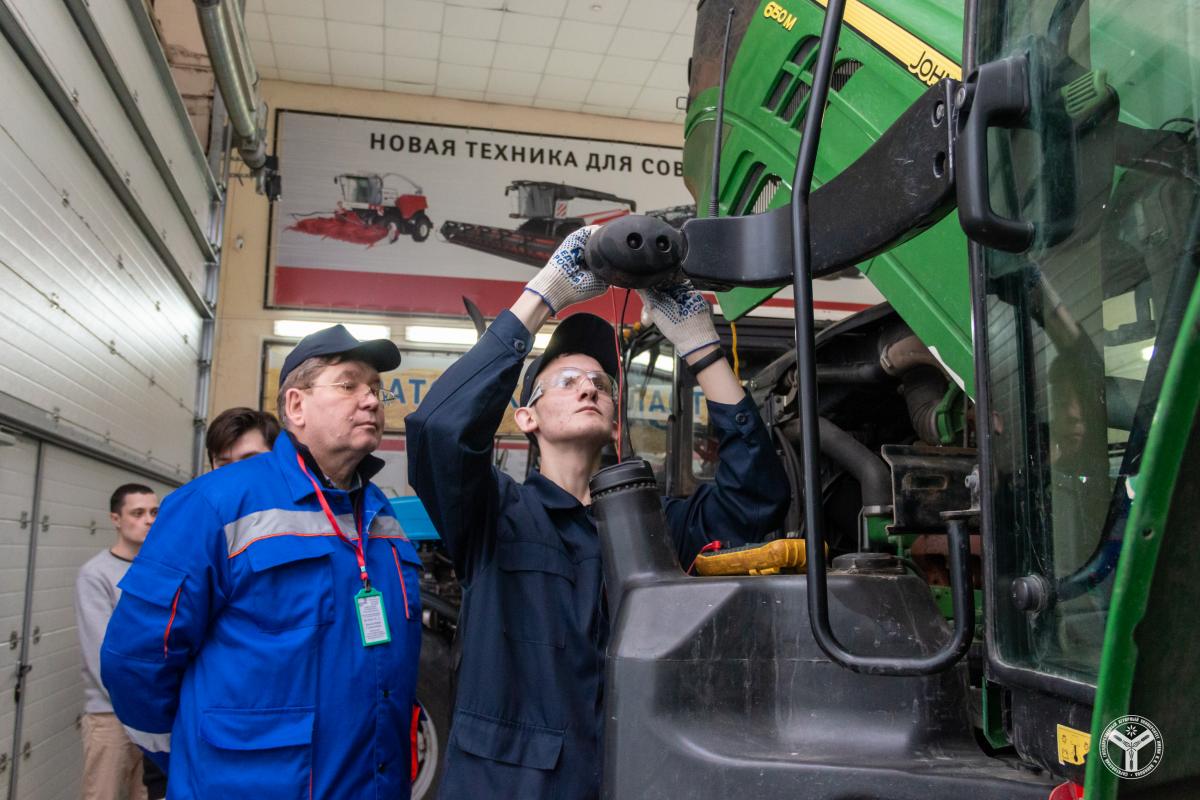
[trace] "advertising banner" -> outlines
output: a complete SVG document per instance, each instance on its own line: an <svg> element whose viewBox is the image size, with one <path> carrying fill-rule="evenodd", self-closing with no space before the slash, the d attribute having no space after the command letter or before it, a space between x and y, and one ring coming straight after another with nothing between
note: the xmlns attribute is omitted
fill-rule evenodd
<svg viewBox="0 0 1200 800"><path fill-rule="evenodd" d="M276 148L282 169L283 196L273 206L269 304L276 307L461 315L465 294L489 317L506 308L568 233L584 225L599 224L630 213L655 213L675 225L693 215L689 196L682 181L681 149L635 144L283 111L279 113Z"/></svg>

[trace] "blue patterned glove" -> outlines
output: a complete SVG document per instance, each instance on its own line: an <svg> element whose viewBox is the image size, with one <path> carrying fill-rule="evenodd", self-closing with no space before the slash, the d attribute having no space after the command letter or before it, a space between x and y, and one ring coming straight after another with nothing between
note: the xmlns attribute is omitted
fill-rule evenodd
<svg viewBox="0 0 1200 800"><path fill-rule="evenodd" d="M685 356L708 345L719 343L719 338L715 331L711 308L708 303L687 278L675 283L637 291L649 312L650 319L674 345L680 356Z"/></svg>
<svg viewBox="0 0 1200 800"><path fill-rule="evenodd" d="M568 235L537 275L526 284L525 289L539 296L547 305L555 315L568 306L602 295L609 288L608 284L596 276L581 263L584 248L592 233L600 227L594 225L579 229Z"/></svg>

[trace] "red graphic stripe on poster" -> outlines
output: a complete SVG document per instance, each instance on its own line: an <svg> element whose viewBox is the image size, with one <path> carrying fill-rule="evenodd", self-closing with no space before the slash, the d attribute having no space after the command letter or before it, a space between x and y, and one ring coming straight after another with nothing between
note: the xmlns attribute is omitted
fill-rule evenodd
<svg viewBox="0 0 1200 800"><path fill-rule="evenodd" d="M419 313L463 316L465 312L461 298L465 296L472 300L486 317L493 317L511 306L523 288L522 282L438 276L407 275L278 266L275 273L275 305L320 309L344 309L396 313ZM571 308L571 312L588 311L607 318L612 315L607 305L595 300ZM635 296L631 298L627 319L635 320L641 309L640 299Z"/></svg>
<svg viewBox="0 0 1200 800"><path fill-rule="evenodd" d="M523 286L521 282L453 277L393 274L279 266L275 272L274 304L278 306L320 309L344 309L376 312L442 314L460 316L465 314L461 298L465 295L478 305L484 316L494 317L512 304ZM869 304L851 302L818 300L813 306L820 310L855 312L868 308ZM611 309L602 297L571 308L568 312L587 311L606 318L611 317ZM635 294L630 299L625 320L636 321L641 313L641 299ZM770 298L763 304L772 307L792 307L791 299Z"/></svg>

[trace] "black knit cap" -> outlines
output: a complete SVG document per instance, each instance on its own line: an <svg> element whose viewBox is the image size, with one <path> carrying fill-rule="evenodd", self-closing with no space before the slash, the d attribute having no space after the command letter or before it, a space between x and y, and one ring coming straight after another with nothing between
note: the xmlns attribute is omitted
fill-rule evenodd
<svg viewBox="0 0 1200 800"><path fill-rule="evenodd" d="M526 406L536 385L538 376L544 367L560 356L568 354L582 354L594 358L601 366L604 372L615 379L618 373L618 359L613 326L601 317L587 313L575 313L567 317L557 326L544 352L531 362L524 375L520 399L520 406Z"/></svg>

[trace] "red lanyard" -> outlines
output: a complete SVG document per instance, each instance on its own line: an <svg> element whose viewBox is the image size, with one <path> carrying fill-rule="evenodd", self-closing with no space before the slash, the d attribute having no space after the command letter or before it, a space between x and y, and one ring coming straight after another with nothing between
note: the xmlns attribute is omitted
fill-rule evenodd
<svg viewBox="0 0 1200 800"><path fill-rule="evenodd" d="M320 504L336 535L354 548L364 588L370 589L371 586L364 555L364 547L366 536L362 527L362 515L358 513L354 515L359 538L355 541L351 541L342 531L318 483L308 470L301 455L297 453L297 460L301 470L312 484Z"/></svg>

